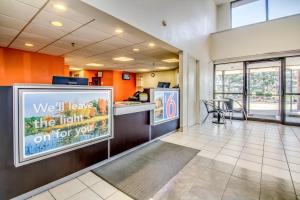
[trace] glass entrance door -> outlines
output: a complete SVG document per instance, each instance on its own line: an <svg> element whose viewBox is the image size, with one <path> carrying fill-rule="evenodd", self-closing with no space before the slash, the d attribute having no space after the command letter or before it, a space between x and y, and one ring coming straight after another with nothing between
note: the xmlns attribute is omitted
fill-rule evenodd
<svg viewBox="0 0 300 200"><path fill-rule="evenodd" d="M249 119L250 118L263 119L281 121L281 79L280 75L281 69L281 60L277 61L270 61L250 62L246 63L247 82L246 97L246 106Z"/></svg>
<svg viewBox="0 0 300 200"><path fill-rule="evenodd" d="M284 122L289 124L300 125L300 56L298 57L292 57L286 58L285 75L285 112L284 116L285 116Z"/></svg>

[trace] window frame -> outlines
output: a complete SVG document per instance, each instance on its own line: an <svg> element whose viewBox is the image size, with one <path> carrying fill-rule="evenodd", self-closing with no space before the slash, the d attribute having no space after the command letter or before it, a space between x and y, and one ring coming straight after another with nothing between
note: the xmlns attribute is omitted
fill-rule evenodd
<svg viewBox="0 0 300 200"><path fill-rule="evenodd" d="M245 1L243 0L235 0L230 2L230 27L231 29L238 28L251 25L265 22L279 19L296 15L300 15L300 13L289 15L288 15L281 17L273 19L270 19L269 16L269 0L264 0L265 2L265 13L266 17L265 15L265 20L261 22L257 22L250 24L240 26L236 27L232 27L232 11L233 7L232 5L237 2L241 1Z"/></svg>

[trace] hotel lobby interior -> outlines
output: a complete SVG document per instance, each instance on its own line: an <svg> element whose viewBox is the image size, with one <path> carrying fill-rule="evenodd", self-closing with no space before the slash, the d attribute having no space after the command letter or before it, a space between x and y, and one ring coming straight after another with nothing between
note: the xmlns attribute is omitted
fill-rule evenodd
<svg viewBox="0 0 300 200"><path fill-rule="evenodd" d="M300 0L294 0L131 0L1 0L0 9L0 200L183 200L300 200Z"/></svg>

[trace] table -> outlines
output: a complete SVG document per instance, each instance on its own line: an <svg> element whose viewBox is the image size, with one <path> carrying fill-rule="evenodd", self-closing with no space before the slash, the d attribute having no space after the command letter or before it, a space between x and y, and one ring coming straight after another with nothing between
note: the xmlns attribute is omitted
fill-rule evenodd
<svg viewBox="0 0 300 200"><path fill-rule="evenodd" d="M218 109L220 109L220 103L228 102L230 100L228 99L214 99L211 101L216 102L217 102L218 106ZM218 112L217 116L217 120L213 121L213 123L220 124L224 124L224 122L221 122L221 116L219 112Z"/></svg>

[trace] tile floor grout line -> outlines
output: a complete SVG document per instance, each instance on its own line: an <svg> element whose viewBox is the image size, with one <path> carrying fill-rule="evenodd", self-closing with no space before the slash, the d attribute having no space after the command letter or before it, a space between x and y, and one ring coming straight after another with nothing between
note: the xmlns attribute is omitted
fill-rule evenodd
<svg viewBox="0 0 300 200"><path fill-rule="evenodd" d="M261 174L260 178L260 182L259 187L260 185L259 192L259 200L261 199L261 194L262 182L263 172L264 158L264 151L266 140L266 123L265 125L264 136L263 149L262 160L261 167L261 171L260 175Z"/></svg>
<svg viewBox="0 0 300 200"><path fill-rule="evenodd" d="M233 173L236 167L237 163L240 158L242 152L245 147L246 143L244 143L244 144L241 151L240 152L239 156L235 164L233 169L227 182L224 189L222 194L221 199L222 200L224 196L224 194L228 186L230 180L233 175ZM247 138L247 140L249 136L248 134ZM231 140L231 139L232 138L228 139ZM252 130L251 131L252 133Z"/></svg>
<svg viewBox="0 0 300 200"><path fill-rule="evenodd" d="M283 141L281 131L279 131L279 134L280 138L283 148L283 149L285 156L288 168L288 169L291 179L294 191L296 198L296 200L300 200L299 199L297 195L297 193L294 182L291 170L290 171L290 166L287 156L284 142Z"/></svg>

